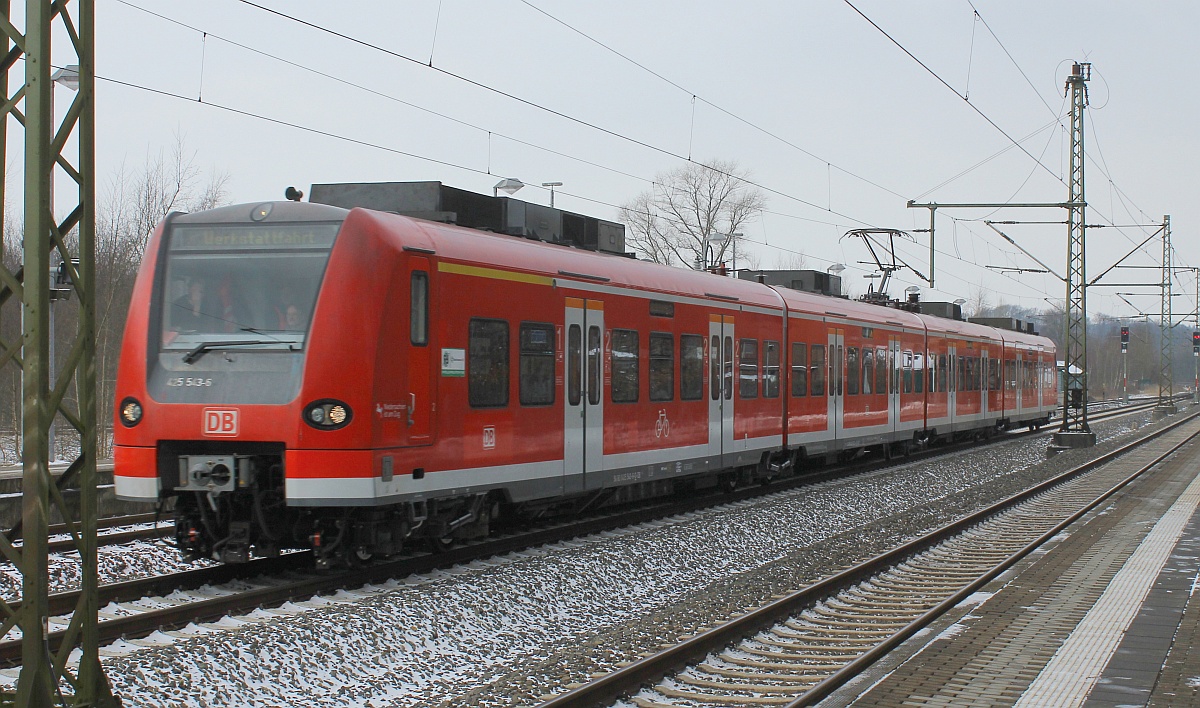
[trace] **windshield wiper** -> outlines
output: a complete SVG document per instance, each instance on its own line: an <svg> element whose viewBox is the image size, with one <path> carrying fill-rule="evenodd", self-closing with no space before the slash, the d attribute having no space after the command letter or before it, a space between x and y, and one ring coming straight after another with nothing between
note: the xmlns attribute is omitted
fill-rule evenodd
<svg viewBox="0 0 1200 708"><path fill-rule="evenodd" d="M183 358L183 362L190 365L196 361L209 351L213 349L244 346L263 345L270 344L280 344L280 340L246 340L216 341L204 342L191 349ZM289 342L287 350L294 350L294 348Z"/></svg>

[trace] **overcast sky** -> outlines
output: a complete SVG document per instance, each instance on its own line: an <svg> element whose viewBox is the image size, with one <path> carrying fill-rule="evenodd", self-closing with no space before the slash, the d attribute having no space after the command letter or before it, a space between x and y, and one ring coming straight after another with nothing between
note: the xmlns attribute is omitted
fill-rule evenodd
<svg viewBox="0 0 1200 708"><path fill-rule="evenodd" d="M1197 156L1195 27L1200 26L1200 5L1192 2L1069 2L976 0L740 2L615 0L553 3L546 0L259 1L293 20L238 0L97 0L97 74L110 80L97 82L98 170L101 188L122 168L136 172L149 154L171 149L180 134L205 172L229 174L228 198L235 203L282 198L284 187L324 182L434 180L487 194L502 176L529 184L515 198L547 204L542 182L560 181L555 205L603 218L688 158L734 160L767 191L768 211L744 229L760 268L792 263L798 252L817 270L842 261L855 291L866 290L863 243L840 237L851 227L925 228L929 212L906 208L906 200L948 202L1065 202L1069 143L1063 87L1073 61L1093 62L1086 121L1088 222L1147 225L1171 214L1178 265L1200 265L1195 229L1199 214L1192 168ZM982 219L1062 221L1063 210L946 210L939 211L936 290L925 299L969 298L982 285L995 301L1042 308L1063 297L1064 286L1051 275L995 273L984 266L1039 267L982 224ZM1089 229L1088 272L1097 275L1155 230L1151 227ZM1066 228L1062 225L1014 225L1001 228L1058 272L1064 269ZM1110 293L1130 287L1090 290L1089 309L1127 317L1135 312ZM901 253L927 272L927 235L917 234ZM1192 274L1180 274L1175 310L1195 308ZM1154 240L1129 264L1156 265L1162 247ZM1128 298L1145 311L1159 311L1158 290ZM1154 271L1128 270L1112 279L1156 281ZM919 280L903 271L893 293Z"/></svg>

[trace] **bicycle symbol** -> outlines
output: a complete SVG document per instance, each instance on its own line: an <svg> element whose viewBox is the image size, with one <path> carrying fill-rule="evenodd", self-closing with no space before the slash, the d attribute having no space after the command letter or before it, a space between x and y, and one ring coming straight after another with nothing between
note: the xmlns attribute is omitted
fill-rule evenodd
<svg viewBox="0 0 1200 708"><path fill-rule="evenodd" d="M655 426L656 438L669 437L670 425L665 409L660 409L658 418Z"/></svg>

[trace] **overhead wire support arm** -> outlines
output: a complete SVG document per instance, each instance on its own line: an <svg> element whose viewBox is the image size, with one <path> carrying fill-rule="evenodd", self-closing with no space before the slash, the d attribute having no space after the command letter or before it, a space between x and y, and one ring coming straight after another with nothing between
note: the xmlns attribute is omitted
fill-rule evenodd
<svg viewBox="0 0 1200 708"><path fill-rule="evenodd" d="M1163 229L1162 225L1157 230L1119 259L1111 266L1089 282L1087 286L1093 286L1097 284L1099 280L1116 267L1127 267L1120 264L1131 256L1159 234Z"/></svg>
<svg viewBox="0 0 1200 708"><path fill-rule="evenodd" d="M995 222L985 220L984 223L990 228L1032 260L1045 269L1045 272L1055 276L1059 280L1065 282L1065 277L1056 272L1053 268L1046 264L1020 245L1013 239L995 226Z"/></svg>

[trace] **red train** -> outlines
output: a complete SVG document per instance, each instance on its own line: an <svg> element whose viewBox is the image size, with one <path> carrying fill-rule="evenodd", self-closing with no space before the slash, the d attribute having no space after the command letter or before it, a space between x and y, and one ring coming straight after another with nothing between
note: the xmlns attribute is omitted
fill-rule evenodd
<svg viewBox="0 0 1200 708"><path fill-rule="evenodd" d="M1054 344L1039 336L762 284L368 209L286 201L171 215L154 232L135 287L117 381L115 484L120 499L157 502L174 498L179 546L190 554L235 562L287 548L315 548L320 563L391 554L417 538L438 544L485 535L499 518L577 511L692 486L743 483L781 474L807 458L845 455L871 446L899 452L918 442L1049 422L1057 404ZM594 243L613 227L591 219L576 232ZM471 223L468 205L448 216ZM515 200L498 200L511 221ZM567 233L575 215L563 214L560 232Z"/></svg>

